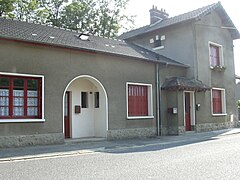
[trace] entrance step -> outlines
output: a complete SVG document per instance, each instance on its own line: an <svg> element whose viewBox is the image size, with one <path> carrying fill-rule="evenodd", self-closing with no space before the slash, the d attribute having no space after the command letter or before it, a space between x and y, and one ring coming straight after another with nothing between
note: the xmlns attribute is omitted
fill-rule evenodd
<svg viewBox="0 0 240 180"><path fill-rule="evenodd" d="M185 134L194 134L196 132L194 131L185 131Z"/></svg>
<svg viewBox="0 0 240 180"><path fill-rule="evenodd" d="M80 142L90 142L105 141L106 139L107 138L97 137L89 137L85 138L76 138L70 139L72 138L66 139L65 140L65 144L82 143Z"/></svg>

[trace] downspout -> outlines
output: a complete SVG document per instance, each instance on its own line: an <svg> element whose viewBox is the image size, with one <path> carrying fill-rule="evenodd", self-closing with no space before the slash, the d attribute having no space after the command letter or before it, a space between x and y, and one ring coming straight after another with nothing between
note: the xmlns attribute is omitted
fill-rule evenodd
<svg viewBox="0 0 240 180"><path fill-rule="evenodd" d="M156 75L155 74L156 78L156 111L157 115L156 113L157 121L157 136L160 136L161 133L160 132L161 125L159 124L161 124L160 113L160 94L159 87L160 89L159 76L159 65L160 64L156 63L156 67L155 71Z"/></svg>
<svg viewBox="0 0 240 180"><path fill-rule="evenodd" d="M197 50L197 44L196 40L197 42L196 31L196 26L193 22L192 24L193 38L194 43L193 41L194 45L193 43L193 54L194 62L193 67L194 65L193 69L194 67L194 78L198 80L198 72L199 74L198 69L198 59L197 55L198 57ZM196 72L195 70L196 68Z"/></svg>
<svg viewBox="0 0 240 180"><path fill-rule="evenodd" d="M194 44L193 50L194 56L193 54L194 58L194 69L196 69L196 73L194 70L194 78L198 80L199 78L198 61L197 46L197 38L196 33L197 35L196 30L196 24L194 23L192 23L193 38ZM196 104L196 100L197 94L196 96L197 91L195 91L194 93L194 97L195 115L194 113L195 117L194 116L195 120L195 130L196 132L197 117Z"/></svg>

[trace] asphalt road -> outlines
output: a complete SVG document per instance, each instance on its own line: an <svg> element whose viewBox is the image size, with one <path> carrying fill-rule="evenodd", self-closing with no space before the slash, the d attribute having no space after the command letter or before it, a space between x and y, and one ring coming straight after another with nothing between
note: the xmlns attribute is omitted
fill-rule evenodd
<svg viewBox="0 0 240 180"><path fill-rule="evenodd" d="M180 143L173 145L162 146L158 144L138 147L126 148L117 148L105 151L106 152L91 152L60 157L50 157L26 160L0 162L0 180L10 179L13 180L55 179L84 179L82 180L92 179L96 180L99 179L110 180L122 179L120 180L130 179L135 180L144 179L185 179L219 179L240 179L240 134L235 134L219 137L215 139L200 141L192 141L188 143Z"/></svg>

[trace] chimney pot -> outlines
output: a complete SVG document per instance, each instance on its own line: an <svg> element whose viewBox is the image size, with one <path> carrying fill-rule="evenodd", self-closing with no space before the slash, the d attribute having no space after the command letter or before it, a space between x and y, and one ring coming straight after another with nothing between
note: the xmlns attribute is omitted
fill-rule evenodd
<svg viewBox="0 0 240 180"><path fill-rule="evenodd" d="M167 14L165 9L161 8L159 11L157 8L158 7L153 5L152 7L153 8L149 10L150 14L150 24L154 24L155 22L160 21L164 19L167 19L169 15Z"/></svg>

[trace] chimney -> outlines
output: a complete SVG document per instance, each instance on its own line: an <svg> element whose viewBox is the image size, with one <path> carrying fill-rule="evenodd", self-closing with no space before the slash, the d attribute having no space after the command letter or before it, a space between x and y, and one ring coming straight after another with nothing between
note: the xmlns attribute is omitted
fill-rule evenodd
<svg viewBox="0 0 240 180"><path fill-rule="evenodd" d="M150 14L150 24L154 24L155 22L163 20L168 18L169 14L166 13L165 9L158 10L157 7L158 6L154 6L153 4L152 9L149 10Z"/></svg>

